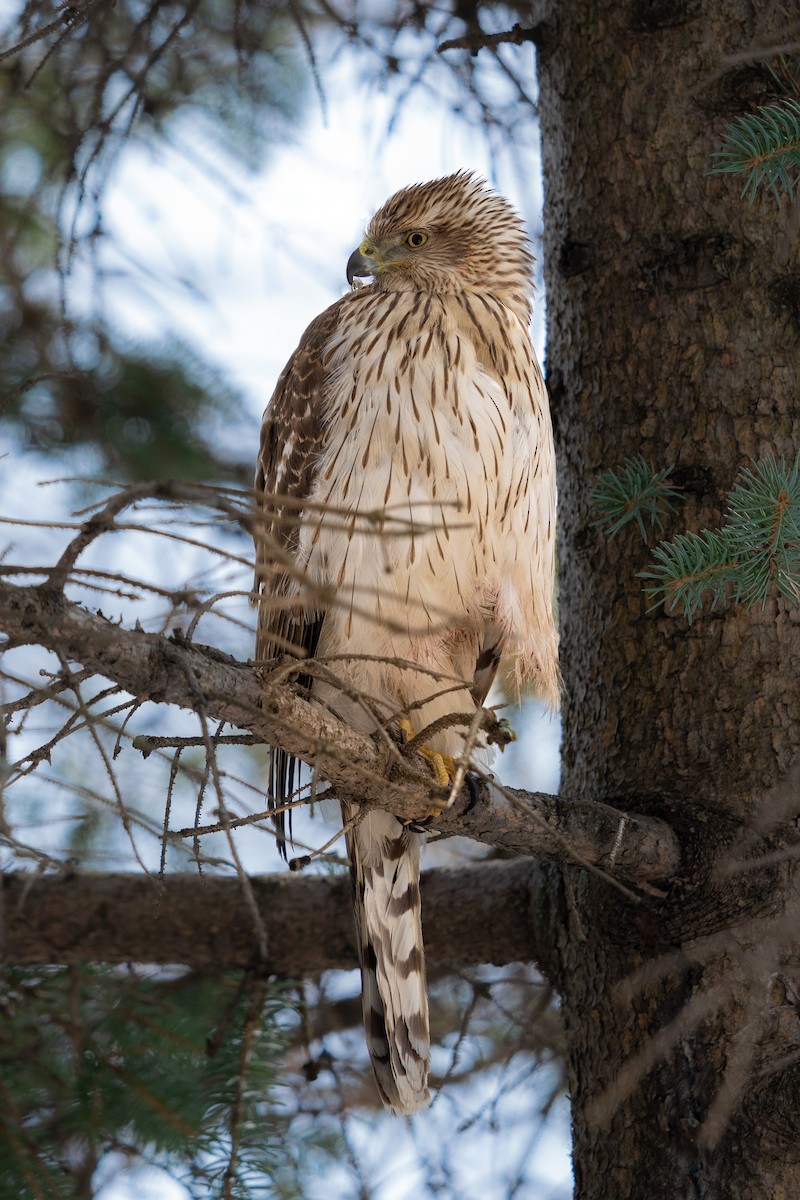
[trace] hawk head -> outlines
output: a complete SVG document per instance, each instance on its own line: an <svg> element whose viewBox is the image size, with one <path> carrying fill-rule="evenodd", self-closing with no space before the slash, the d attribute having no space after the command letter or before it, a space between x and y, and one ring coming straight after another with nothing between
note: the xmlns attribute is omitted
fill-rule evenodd
<svg viewBox="0 0 800 1200"><path fill-rule="evenodd" d="M471 290L493 293L514 309L525 323L529 320L533 259L522 221L508 202L470 172L463 171L444 178L408 187L391 196L370 221L364 240L347 262L347 278L351 286L356 278L373 277L372 289L384 291L424 290L438 293Z"/></svg>

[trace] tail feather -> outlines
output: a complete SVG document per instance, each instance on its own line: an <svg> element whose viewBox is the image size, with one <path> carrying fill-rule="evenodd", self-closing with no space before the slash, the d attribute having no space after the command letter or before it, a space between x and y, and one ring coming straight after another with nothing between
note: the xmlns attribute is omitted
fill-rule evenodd
<svg viewBox="0 0 800 1200"><path fill-rule="evenodd" d="M371 812L347 835L362 978L362 1002L366 1038L377 1086L384 1104L397 1113L411 1113L429 1102L427 1083L430 1041L419 885L420 853L423 836L407 829L394 817L384 812Z"/></svg>

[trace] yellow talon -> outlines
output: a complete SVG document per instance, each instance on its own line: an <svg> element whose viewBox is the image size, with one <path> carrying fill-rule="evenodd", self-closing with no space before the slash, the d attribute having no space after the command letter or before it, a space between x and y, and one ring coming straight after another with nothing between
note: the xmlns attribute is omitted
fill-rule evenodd
<svg viewBox="0 0 800 1200"><path fill-rule="evenodd" d="M399 721L400 732L404 735L403 739L405 743L409 741L414 737L413 728L410 721L407 717L402 717Z"/></svg>
<svg viewBox="0 0 800 1200"><path fill-rule="evenodd" d="M451 756L437 751L426 745L413 746L431 764L436 782L439 786L449 787L455 779L458 768L457 761ZM400 718L399 725L405 743L411 741L415 735L411 724L408 718Z"/></svg>
<svg viewBox="0 0 800 1200"><path fill-rule="evenodd" d="M441 786L450 786L455 777L457 769L456 759L449 755L445 755L426 746L421 746L419 752L431 763L437 784Z"/></svg>
<svg viewBox="0 0 800 1200"><path fill-rule="evenodd" d="M411 749L416 750L431 764L436 784L441 787L450 787L457 777L458 762L451 756L434 750L428 745L415 745ZM437 833L428 824L430 820L439 817L444 810L444 801L429 809L420 819L402 819L402 825L421 833L426 832L430 835ZM400 718L399 726L404 744L413 741L415 735L409 718Z"/></svg>

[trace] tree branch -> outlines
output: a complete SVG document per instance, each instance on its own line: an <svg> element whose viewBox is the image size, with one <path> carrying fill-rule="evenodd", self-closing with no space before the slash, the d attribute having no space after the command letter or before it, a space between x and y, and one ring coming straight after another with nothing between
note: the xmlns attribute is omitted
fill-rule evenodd
<svg viewBox="0 0 800 1200"><path fill-rule="evenodd" d="M447 792L433 785L424 762L419 770L397 750L355 731L322 709L302 699L286 682L269 687L269 672L263 672L264 693L251 666L211 648L136 629L128 629L65 599L48 587L22 587L0 582L0 627L14 646L36 643L115 682L139 700L174 704L248 731L267 744L276 744L315 766L320 776L329 781L338 796L410 819L421 819ZM655 818L627 813L600 803L568 801L546 795L506 789L490 779L462 788L452 807L437 817L435 827L441 834L462 835L512 852L600 868L645 888L673 877L679 866L680 854L676 837L669 825Z"/></svg>
<svg viewBox="0 0 800 1200"><path fill-rule="evenodd" d="M528 28L523 28L517 22L510 30L492 34L479 30L468 33L464 36L443 41L436 49L439 54L451 49L467 49L471 55L476 56L479 50L485 48L494 48L501 44L521 45L526 42L538 43L542 30L542 25L538 24Z"/></svg>
<svg viewBox="0 0 800 1200"><path fill-rule="evenodd" d="M175 873L160 881L144 875L103 873L32 876L18 872L2 878L2 899L5 916L1 960L15 964L107 962L180 963L202 972L253 967L287 977L358 966L348 877L280 875L251 878L252 887L267 936L267 959L260 960L257 932L238 879ZM536 958L536 924L531 918L531 893L537 865L527 858L431 870L422 876L426 955L431 966L451 967L482 963L528 962Z"/></svg>

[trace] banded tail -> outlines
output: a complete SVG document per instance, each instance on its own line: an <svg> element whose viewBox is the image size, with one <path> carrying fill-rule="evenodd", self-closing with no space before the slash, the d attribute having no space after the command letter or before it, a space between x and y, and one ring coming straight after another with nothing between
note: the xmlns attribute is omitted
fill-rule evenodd
<svg viewBox="0 0 800 1200"><path fill-rule="evenodd" d="M350 832L347 839L353 889L354 910L362 977L362 1005L367 1044L377 1085L383 1103L397 1114L410 1113L429 1103L428 1076L430 1038L419 885L421 845L425 837L408 829L387 812L371 811ZM342 807L345 820L350 816L346 806Z"/></svg>

